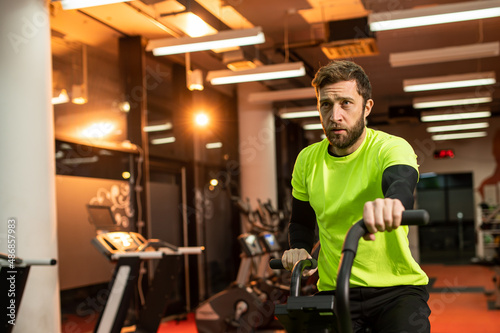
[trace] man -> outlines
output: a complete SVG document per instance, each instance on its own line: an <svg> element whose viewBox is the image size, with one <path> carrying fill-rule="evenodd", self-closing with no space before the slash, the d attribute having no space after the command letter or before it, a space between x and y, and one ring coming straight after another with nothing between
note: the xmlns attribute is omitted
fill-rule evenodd
<svg viewBox="0 0 500 333"><path fill-rule="evenodd" d="M293 198L289 232L290 250L284 252L282 259L285 268L291 270L296 261L310 257L317 222L321 248L318 260L318 290L323 293L334 293L341 250L346 233L354 223L363 218L369 232L360 243L351 276L351 308L354 332L363 332L367 326L374 332L430 332L427 284L429 279L411 256L407 238L408 226L400 227L402 211L413 208L413 193L418 177L418 167L413 149L405 140L382 132L366 128L365 122L375 102L371 99L371 85L367 76L361 67L350 61L335 61L319 69L312 83L316 91L319 112L326 139L303 149L297 158L292 176Z"/></svg>

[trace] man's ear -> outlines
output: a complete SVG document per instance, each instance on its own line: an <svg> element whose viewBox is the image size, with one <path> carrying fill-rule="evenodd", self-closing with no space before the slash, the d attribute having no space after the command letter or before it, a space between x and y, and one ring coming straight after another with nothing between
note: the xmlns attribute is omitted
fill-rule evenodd
<svg viewBox="0 0 500 333"><path fill-rule="evenodd" d="M365 105L365 110L364 114L365 118L370 114L374 104L374 101L372 99L368 99Z"/></svg>

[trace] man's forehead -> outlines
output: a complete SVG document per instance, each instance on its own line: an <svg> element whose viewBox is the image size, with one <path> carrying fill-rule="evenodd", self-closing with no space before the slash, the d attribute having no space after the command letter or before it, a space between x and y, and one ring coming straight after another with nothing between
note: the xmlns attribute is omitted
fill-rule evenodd
<svg viewBox="0 0 500 333"><path fill-rule="evenodd" d="M326 85L319 90L319 98L327 98L332 97L329 95L352 97L360 96L357 90L357 85L355 79L350 81L342 81L335 83Z"/></svg>

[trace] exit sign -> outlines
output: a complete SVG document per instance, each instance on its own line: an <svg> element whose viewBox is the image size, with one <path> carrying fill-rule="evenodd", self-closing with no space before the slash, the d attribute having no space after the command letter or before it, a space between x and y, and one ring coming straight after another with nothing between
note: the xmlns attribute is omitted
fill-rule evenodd
<svg viewBox="0 0 500 333"><path fill-rule="evenodd" d="M438 150L434 151L434 158L437 159L445 159L454 158L455 156L454 151L451 149L441 149L443 150Z"/></svg>

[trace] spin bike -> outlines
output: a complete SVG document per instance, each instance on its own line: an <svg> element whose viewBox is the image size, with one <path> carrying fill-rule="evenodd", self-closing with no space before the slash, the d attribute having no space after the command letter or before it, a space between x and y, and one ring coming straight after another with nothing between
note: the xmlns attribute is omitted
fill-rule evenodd
<svg viewBox="0 0 500 333"><path fill-rule="evenodd" d="M309 333L318 332L326 333L335 331L333 317L337 315L339 333L352 333L352 325L349 307L349 284L352 266L357 250L360 238L368 232L362 219L350 228L344 241L337 280L337 287L336 296L330 295L300 296L302 272L306 269L314 269L318 266L315 259L307 259L297 262L292 271L290 295L286 304L275 305L275 315L288 333L294 333L305 332ZM426 225L429 221L429 216L426 210L409 210L403 212L402 225ZM272 269L284 269L280 259L274 259L269 262Z"/></svg>

